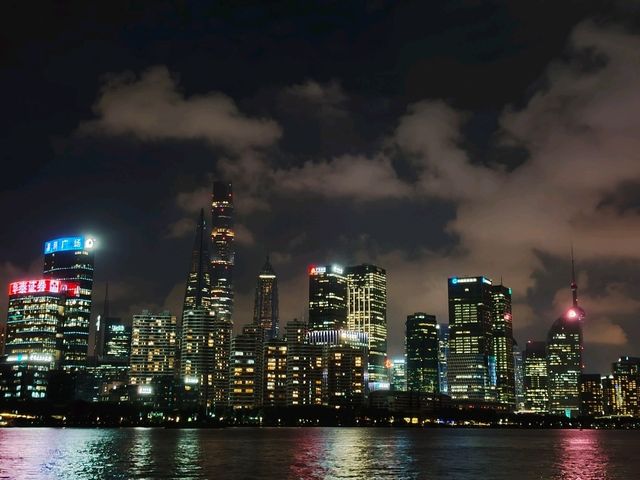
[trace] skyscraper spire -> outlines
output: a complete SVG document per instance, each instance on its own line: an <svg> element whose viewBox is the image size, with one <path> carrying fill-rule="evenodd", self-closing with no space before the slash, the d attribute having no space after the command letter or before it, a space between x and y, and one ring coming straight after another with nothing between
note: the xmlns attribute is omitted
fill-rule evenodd
<svg viewBox="0 0 640 480"><path fill-rule="evenodd" d="M211 302L211 279L210 268L209 241L204 218L204 209L201 209L194 242L191 266L187 281L183 310L192 310L199 307L209 308Z"/></svg>
<svg viewBox="0 0 640 480"><path fill-rule="evenodd" d="M578 302L577 291L578 287L576 282L575 267L574 252L573 245L571 245L571 255L572 277L571 285L572 297L572 301L573 307L578 307Z"/></svg>
<svg viewBox="0 0 640 480"><path fill-rule="evenodd" d="M103 317L105 320L110 317L109 316L109 284L107 280L105 290L105 295L103 307Z"/></svg>

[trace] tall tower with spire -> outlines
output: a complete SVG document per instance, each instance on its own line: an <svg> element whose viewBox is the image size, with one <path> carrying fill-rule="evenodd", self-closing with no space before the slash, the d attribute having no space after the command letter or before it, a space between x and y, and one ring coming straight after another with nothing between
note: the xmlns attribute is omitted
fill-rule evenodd
<svg viewBox="0 0 640 480"><path fill-rule="evenodd" d="M203 210L201 210L196 232L192 254L191 265L187 281L183 307L180 350L180 378L186 397L204 406L210 406L213 394L214 340L215 313L212 309L211 290L211 281L209 247L209 239Z"/></svg>
<svg viewBox="0 0 640 480"><path fill-rule="evenodd" d="M277 338L279 330L278 307L278 291L277 278L272 266L267 255L265 263L258 277L255 294L254 311L253 323L262 327L266 340Z"/></svg>
<svg viewBox="0 0 640 480"><path fill-rule="evenodd" d="M564 314L555 321L549 331L547 339L547 355L549 412L553 414L574 417L580 415L580 381L583 369L582 359L583 343L582 324L586 315L584 310L578 305L578 288L575 273L575 264L572 247L571 252L572 274L571 288L572 296L572 306L566 310Z"/></svg>
<svg viewBox="0 0 640 480"><path fill-rule="evenodd" d="M209 243L204 216L204 210L201 209L192 252L191 266L188 276L183 307L183 311L202 307L209 308L212 302L211 295L211 275L210 266Z"/></svg>
<svg viewBox="0 0 640 480"><path fill-rule="evenodd" d="M235 234L234 229L232 184L229 182L215 181L213 185L212 202L212 221L211 240L213 248L211 259L212 273L212 302L218 319L231 320L233 308L233 271L235 256L234 238Z"/></svg>

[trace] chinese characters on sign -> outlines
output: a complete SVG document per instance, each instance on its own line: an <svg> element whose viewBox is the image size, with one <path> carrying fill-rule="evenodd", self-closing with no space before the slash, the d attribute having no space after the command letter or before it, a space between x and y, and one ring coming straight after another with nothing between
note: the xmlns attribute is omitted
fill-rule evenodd
<svg viewBox="0 0 640 480"><path fill-rule="evenodd" d="M65 292L71 296L80 296L80 287L78 283L74 282L63 282L59 280L51 279L39 279L35 280L29 280L9 283L9 296L26 294L41 293L58 293Z"/></svg>

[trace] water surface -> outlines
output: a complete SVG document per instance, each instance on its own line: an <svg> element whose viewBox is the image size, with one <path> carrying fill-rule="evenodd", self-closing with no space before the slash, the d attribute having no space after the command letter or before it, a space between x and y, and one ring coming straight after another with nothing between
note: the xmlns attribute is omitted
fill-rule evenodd
<svg viewBox="0 0 640 480"><path fill-rule="evenodd" d="M570 479L591 480L640 478L640 431L570 430L515 430L339 428L232 428L217 430L113 429L73 429L17 428L0 430L0 478L142 479L203 479L207 478L278 479L470 479Z"/></svg>

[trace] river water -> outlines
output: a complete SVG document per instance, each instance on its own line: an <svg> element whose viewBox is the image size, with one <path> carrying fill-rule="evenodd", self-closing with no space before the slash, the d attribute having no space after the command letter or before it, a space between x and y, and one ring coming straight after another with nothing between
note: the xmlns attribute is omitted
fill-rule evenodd
<svg viewBox="0 0 640 480"><path fill-rule="evenodd" d="M480 479L570 479L591 480L640 478L640 431L564 430L418 429L352 428L234 428L216 430L114 429L72 429L17 428L0 430L0 478L39 479L57 478L84 479L287 479Z"/></svg>

